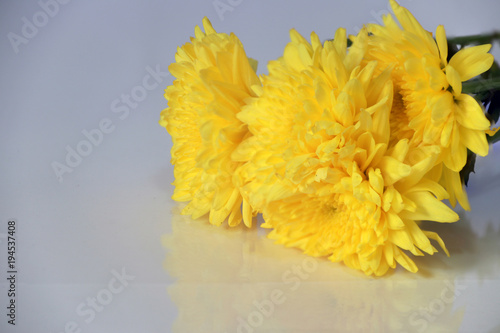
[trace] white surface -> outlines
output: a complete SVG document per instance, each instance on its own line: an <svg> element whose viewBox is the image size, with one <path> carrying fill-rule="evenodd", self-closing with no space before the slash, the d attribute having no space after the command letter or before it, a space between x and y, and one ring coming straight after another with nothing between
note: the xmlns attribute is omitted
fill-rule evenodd
<svg viewBox="0 0 500 333"><path fill-rule="evenodd" d="M496 205L500 191L500 150L497 146L489 157L478 161L477 174L472 176L470 191L472 210L454 225L436 225L452 254L451 259L441 254L419 259L420 274L410 274L400 270L383 279L370 279L336 264L308 259L297 251L274 245L258 230L246 231L209 228L203 220L193 222L177 214L179 207L170 200L173 177L169 153L171 141L166 131L158 125L159 113L166 105L162 90L172 82L172 77L158 76L159 85L147 91L147 97L127 113L120 99L143 85L143 78L154 68L165 71L174 58L175 48L186 42L206 14L218 32L235 32L244 44L248 55L259 60L259 72L265 72L266 62L279 56L288 40L288 30L294 27L307 37L314 29L323 40L332 36L337 27L343 26L352 34L366 22L374 22L388 7L387 1L314 1L280 1L220 0L234 5L219 17L212 1L92 1L71 1L63 5L15 51L8 37L10 32L22 36L23 16L30 22L42 10L38 1L0 2L0 92L1 96L0 135L1 166L0 237L5 236L8 219L17 220L17 315L15 327L7 324L6 238L0 238L0 332L238 332L239 320L253 320L253 332L500 332L498 309L500 302L500 221ZM498 1L447 1L402 1L429 31L443 23L449 35L473 34L500 29ZM106 118L113 128L81 163L59 180L51 166L53 162L65 163L67 145L74 150L85 137L82 131L97 129ZM91 310L89 302L96 297L108 305ZM167 271L163 267L167 252L160 239L167 233L168 244ZM122 286L115 276L123 271L130 277ZM308 265L309 273L298 274L294 266ZM254 302L268 305L259 316ZM273 309L267 303L281 292Z"/></svg>

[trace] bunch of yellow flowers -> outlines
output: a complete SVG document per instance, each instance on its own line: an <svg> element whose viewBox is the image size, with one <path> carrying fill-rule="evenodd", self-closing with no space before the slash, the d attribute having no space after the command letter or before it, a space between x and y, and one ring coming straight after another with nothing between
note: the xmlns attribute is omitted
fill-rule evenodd
<svg viewBox="0 0 500 333"><path fill-rule="evenodd" d="M489 147L487 136L493 133L483 107L472 95L463 92L464 83L489 70L494 61L489 44L461 48L450 54L444 28L439 25L434 36L423 28L408 10L390 0L394 15L384 16L382 25L368 24L355 36L348 36L343 28L338 29L333 39L322 43L316 33L311 33L310 42L293 29L282 57L268 63L268 75L256 75L256 62L247 57L240 41L234 34L217 33L206 17L203 21L204 33L199 27L195 27L195 37L177 50L175 62L168 68L176 79L164 92L169 105L161 114L160 124L166 128L173 139L172 158L175 180L174 200L188 202L182 213L197 218L208 214L210 223L220 226L225 220L232 227L242 222L251 228L253 216L262 212L265 223L261 226L272 229L267 236L279 243L303 250L306 254L344 263L369 275L381 276L398 263L412 273L418 270L409 255L433 254L438 251L430 242L435 240L448 255L442 239L434 232L420 229L420 221L455 222L460 218L443 200L449 200L454 207L457 202L465 209L470 209L461 174L471 154L487 156Z"/></svg>

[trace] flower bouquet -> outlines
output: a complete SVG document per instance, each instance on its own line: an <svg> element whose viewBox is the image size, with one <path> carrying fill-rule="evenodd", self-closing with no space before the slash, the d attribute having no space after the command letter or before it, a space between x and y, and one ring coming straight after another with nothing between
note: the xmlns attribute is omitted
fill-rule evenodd
<svg viewBox="0 0 500 333"><path fill-rule="evenodd" d="M455 222L460 218L445 202L470 209L465 188L476 157L488 155L489 145L500 137L490 127L498 120L500 107L498 67L489 51L495 35L446 39L444 26L438 26L434 35L424 29L408 10L390 0L394 15L383 16L383 24L368 24L354 36L347 36L345 29L339 28L332 39L324 42L313 32L308 40L293 29L281 58L268 62L268 75L257 75L255 61L247 56L239 39L233 34L217 33L207 18L203 19L203 29L195 27L195 37L178 49L170 71L176 79L164 92L169 106L161 112L160 124L172 135L173 145L171 152L175 178L173 200L188 202L182 213L197 218L208 214L210 223L252 226L253 217L261 213L265 222L261 226L270 230L268 237L283 245L300 249L309 255L343 263L368 275L380 276L399 265L412 272L418 269L409 254L419 256L438 252L431 241L435 242L448 254L445 244L437 233L422 229L420 221Z"/></svg>

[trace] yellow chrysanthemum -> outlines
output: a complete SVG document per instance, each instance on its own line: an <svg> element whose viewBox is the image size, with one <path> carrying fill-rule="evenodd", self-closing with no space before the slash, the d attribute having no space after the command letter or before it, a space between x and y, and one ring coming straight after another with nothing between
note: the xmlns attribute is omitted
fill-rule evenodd
<svg viewBox="0 0 500 333"><path fill-rule="evenodd" d="M209 213L209 222L219 226L227 217L229 225L235 226L243 219L247 226L251 225L252 209L233 182L233 174L239 163L232 161L230 157L232 152L248 134L247 126L236 117L247 99L255 95L251 87L261 84L245 53L242 44L234 34L217 33L207 18L203 18L204 34L198 26L195 29L195 37L178 49L175 58L177 62L170 65L169 70L176 79L166 90L165 94L169 107L162 111L160 122L172 136L173 146L171 152L175 178L173 199L177 201L190 201L182 213L197 218Z"/></svg>
<svg viewBox="0 0 500 333"><path fill-rule="evenodd" d="M316 34L312 34L310 43L293 30L283 57L269 64L269 75L262 78L263 86L258 96L237 117L247 123L252 134L233 154L235 161L248 162L236 171L240 184L249 197L252 205L264 213L265 227L274 228L268 235L279 243L299 248L313 256L328 256L334 263L340 261L367 274L383 275L398 263L412 272L418 270L405 251L418 255L437 252L428 239L435 239L444 249L444 244L437 234L421 230L415 220L454 222L459 217L441 201L448 194L430 175L440 151L438 146L410 147L409 139L403 139L391 146L389 117L393 99L393 88L389 70L375 75L377 62L370 62L362 66L367 36L366 31L359 35L347 53L345 30L339 28L333 41L327 41L323 46Z"/></svg>
<svg viewBox="0 0 500 333"><path fill-rule="evenodd" d="M442 152L438 162L443 162L441 179L451 196L450 201L455 205L455 197L465 209L470 209L458 172L465 166L468 149L481 156L486 156L489 150L485 132L490 128L490 123L485 116L482 107L472 96L462 93L462 83L488 70L493 62L493 56L487 53L492 45L483 45L465 48L454 54L448 63L448 47L444 28L440 25L436 31L436 40L432 39L432 34L425 30L407 9L398 5L394 0L389 0L400 26L390 14L383 18L384 25L371 24L367 26L371 35L368 41L370 47L365 60L370 61L377 60L381 71L391 65L395 99L391 116L391 130L392 142L405 138L409 140L411 146L434 145L441 146Z"/></svg>

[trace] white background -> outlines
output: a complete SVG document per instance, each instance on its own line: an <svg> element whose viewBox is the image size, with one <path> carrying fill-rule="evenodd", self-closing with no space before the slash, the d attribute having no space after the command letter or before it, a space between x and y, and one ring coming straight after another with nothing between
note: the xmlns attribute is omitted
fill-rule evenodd
<svg viewBox="0 0 500 333"><path fill-rule="evenodd" d="M388 9L388 1L281 1L219 0L231 9L218 14L212 1L76 1L49 7L52 16L44 15L42 5L53 1L0 1L0 194L0 332L339 332L499 332L500 280L500 221L498 211L500 149L493 146L491 155L479 161L469 189L472 207L457 224L435 227L447 242L452 258L440 254L416 260L422 271L413 275L400 270L382 279L367 278L338 264L309 259L293 249L284 249L264 238L261 230L240 231L210 228L203 219L194 222L178 215L179 206L171 201L173 169L169 162L171 140L166 130L158 125L159 113L167 106L162 91L174 79L163 74L148 82L147 96L132 107L120 100L144 85L143 78L152 70L166 72L178 46L186 42L204 16L208 16L218 32L235 32L244 44L247 54L259 61L259 73L265 73L265 63L281 55L292 27L307 37L314 29L322 39L331 38L338 27L345 27L350 34L358 31L364 23L377 22ZM499 29L499 1L401 1L430 32L443 23L449 36L481 33ZM8 286L6 237L8 220L17 220L16 326L7 325ZM111 128L70 171L57 178L53 163L66 164L68 149L86 149L84 132L97 129L104 120ZM121 285L114 275L125 272L129 279ZM15 34L25 40L16 46L9 39ZM92 310L92 297L103 304ZM40 25L34 30L24 27L28 22ZM273 293L282 295L271 302Z"/></svg>

